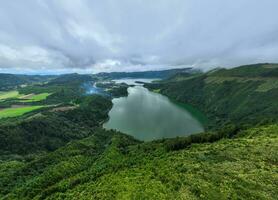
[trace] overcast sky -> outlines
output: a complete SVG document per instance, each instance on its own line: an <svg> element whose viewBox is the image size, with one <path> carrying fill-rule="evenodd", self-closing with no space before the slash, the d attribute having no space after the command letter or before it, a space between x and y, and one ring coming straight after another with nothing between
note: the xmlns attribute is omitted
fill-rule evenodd
<svg viewBox="0 0 278 200"><path fill-rule="evenodd" d="M225 67L230 67L242 64L262 62L278 62L278 0L151 0L34 0L0 0L0 72L25 73L61 73L80 72L87 73L105 71L138 71L191 66L206 69L220 66Z"/></svg>

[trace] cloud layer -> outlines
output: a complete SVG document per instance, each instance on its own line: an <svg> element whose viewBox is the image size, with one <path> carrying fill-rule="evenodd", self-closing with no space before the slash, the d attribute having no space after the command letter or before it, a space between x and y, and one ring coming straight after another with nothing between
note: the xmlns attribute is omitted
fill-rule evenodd
<svg viewBox="0 0 278 200"><path fill-rule="evenodd" d="M187 66L199 67L205 69L220 66L229 67L247 63L266 62L278 62L278 15L277 11L278 1L274 0L255 1L251 0L212 0L208 1L200 0L159 0L155 1L143 0L123 0L119 1L109 0L78 0L74 1L64 0L15 0L11 1L2 1L0 9L0 72L33 73L64 73L77 71L82 72L150 70L154 69Z"/></svg>

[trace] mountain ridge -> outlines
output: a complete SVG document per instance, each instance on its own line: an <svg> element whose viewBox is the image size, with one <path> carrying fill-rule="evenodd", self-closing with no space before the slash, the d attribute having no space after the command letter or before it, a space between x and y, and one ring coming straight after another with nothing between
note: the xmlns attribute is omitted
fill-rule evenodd
<svg viewBox="0 0 278 200"><path fill-rule="evenodd" d="M112 105L111 98L95 95L85 96L81 88L83 81L88 81L89 76L72 74L59 77L46 83L24 87L19 90L25 94L33 93L52 92L43 102L35 102L37 105L56 102L54 107L48 107L20 117L7 119L0 124L0 178L0 199L66 199L201 199L276 199L277 190L278 124L277 118L278 100L278 89L275 76L264 76L270 71L261 66L263 70L255 68L251 76L246 72L254 68L244 67L212 73L178 73L173 76L155 83L145 84L145 87L165 95L178 102L192 105L205 113L210 120L206 132L189 136L145 142L137 140L132 137L114 130L106 130L102 128L102 123L108 119L108 113ZM242 73L240 77L234 74Z"/></svg>

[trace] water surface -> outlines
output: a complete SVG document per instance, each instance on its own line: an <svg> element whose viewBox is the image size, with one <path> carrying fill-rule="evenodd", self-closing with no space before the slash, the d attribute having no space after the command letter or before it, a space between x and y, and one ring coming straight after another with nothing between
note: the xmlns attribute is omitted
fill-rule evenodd
<svg viewBox="0 0 278 200"><path fill-rule="evenodd" d="M147 78L149 79L143 78L124 78L122 79L118 79L112 80L116 83L126 83L128 85L142 85L142 83L138 83L138 82L151 83L152 81L156 81L161 79L155 79Z"/></svg>
<svg viewBox="0 0 278 200"><path fill-rule="evenodd" d="M117 98L113 99L113 106L109 114L109 120L104 124L104 128L111 129L115 129L127 134L131 135L138 139L147 141L156 139L190 135L191 134L203 132L204 129L198 118L190 108L190 111L183 107L174 103L164 96L150 91L142 86L128 87L128 97Z"/></svg>

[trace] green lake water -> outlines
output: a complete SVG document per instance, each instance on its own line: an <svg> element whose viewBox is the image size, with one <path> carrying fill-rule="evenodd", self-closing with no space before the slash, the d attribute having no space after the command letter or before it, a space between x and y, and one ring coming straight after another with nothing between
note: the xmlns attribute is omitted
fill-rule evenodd
<svg viewBox="0 0 278 200"><path fill-rule="evenodd" d="M178 136L184 136L205 131L200 116L200 112L196 111L196 113L193 108L188 108L169 100L167 97L157 93L152 92L142 86L128 87L128 96L113 99L113 106L109 114L109 119L103 126L107 129L114 129L133 136L138 139L148 141L156 139L177 137Z"/></svg>

